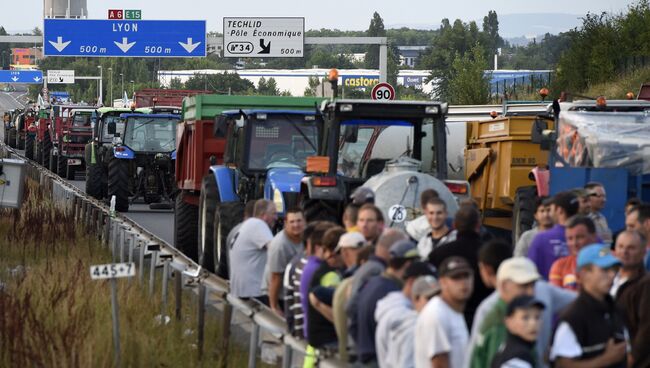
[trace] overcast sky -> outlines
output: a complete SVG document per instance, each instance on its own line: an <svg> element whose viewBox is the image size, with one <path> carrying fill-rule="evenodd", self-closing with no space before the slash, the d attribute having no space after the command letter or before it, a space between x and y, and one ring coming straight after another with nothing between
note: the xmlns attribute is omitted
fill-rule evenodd
<svg viewBox="0 0 650 368"><path fill-rule="evenodd" d="M374 0L330 0L324 1L306 0L110 0L87 0L89 17L95 19L105 19L109 8L142 9L144 19L206 19L209 31L221 31L223 16L305 16L307 29L332 28L347 30L362 30L367 28L373 12L378 11L383 18L386 25L397 24L431 24L437 26L442 18L461 19L465 21L481 19L490 10L496 10L498 14L529 13L554 13L585 14L589 12L620 12L635 0L545 0L499 0L495 1L477 0ZM42 27L42 12L43 0L0 0L4 5L0 17L0 24L10 31L27 30L37 26Z"/></svg>

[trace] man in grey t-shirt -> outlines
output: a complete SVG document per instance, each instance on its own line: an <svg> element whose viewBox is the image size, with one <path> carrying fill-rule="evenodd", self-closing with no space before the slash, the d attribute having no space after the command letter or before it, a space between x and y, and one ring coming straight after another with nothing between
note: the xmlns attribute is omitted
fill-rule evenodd
<svg viewBox="0 0 650 368"><path fill-rule="evenodd" d="M268 257L264 273L264 282L262 291L268 294L269 301L269 305L278 315L283 315L283 298L284 292L282 284L283 277L286 267L297 254L302 254L304 250L303 240L302 236L305 228L305 220L304 215L301 209L295 208L287 211L284 227L284 229L276 235L269 245L268 252Z"/></svg>
<svg viewBox="0 0 650 368"><path fill-rule="evenodd" d="M274 203L267 200L258 200L255 204L253 216L243 222L229 255L230 266L230 291L234 296L242 298L255 298L266 299L261 290L263 278L263 274L267 259L267 246L273 238L271 230L277 219L277 211Z"/></svg>
<svg viewBox="0 0 650 368"><path fill-rule="evenodd" d="M553 225L550 210L550 204L546 203L546 197L537 197L535 204L535 213L533 214L536 225L531 229L524 232L517 241L514 251L514 257L527 257L529 249L533 239L540 231L544 231L550 229Z"/></svg>

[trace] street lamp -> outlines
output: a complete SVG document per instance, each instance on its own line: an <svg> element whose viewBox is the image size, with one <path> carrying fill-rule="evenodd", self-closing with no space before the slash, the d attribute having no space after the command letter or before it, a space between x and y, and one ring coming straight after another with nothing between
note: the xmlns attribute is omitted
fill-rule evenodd
<svg viewBox="0 0 650 368"><path fill-rule="evenodd" d="M108 70L109 71L110 97L109 106L113 106L113 81L112 77L113 75L112 71L112 67L109 67Z"/></svg>
<svg viewBox="0 0 650 368"><path fill-rule="evenodd" d="M103 69L101 65L98 65L97 67L100 71L100 75L98 93L98 104L99 106L103 106Z"/></svg>
<svg viewBox="0 0 650 368"><path fill-rule="evenodd" d="M124 88L124 74L122 73L120 73L121 81L121 95L123 96L125 91Z"/></svg>
<svg viewBox="0 0 650 368"><path fill-rule="evenodd" d="M5 58L6 50L3 50L2 53L2 66L1 64L0 69L3 69L4 71L5 65Z"/></svg>

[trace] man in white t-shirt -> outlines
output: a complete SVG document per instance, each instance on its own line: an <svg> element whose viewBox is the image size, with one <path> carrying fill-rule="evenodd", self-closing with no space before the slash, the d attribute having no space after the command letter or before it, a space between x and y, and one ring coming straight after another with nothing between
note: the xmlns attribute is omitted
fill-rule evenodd
<svg viewBox="0 0 650 368"><path fill-rule="evenodd" d="M463 257L452 256L442 261L439 270L439 279L441 294L430 300L419 315L417 321L415 335L415 368L463 367L469 335L463 312L466 303L473 291L473 269Z"/></svg>
<svg viewBox="0 0 650 368"><path fill-rule="evenodd" d="M431 230L423 237L419 241L417 245L419 254L422 260L428 260L428 257L431 252L440 245L446 243L446 237L451 231L446 223L447 217L447 210L446 203L439 198L432 198L428 200L423 208L424 212Z"/></svg>
<svg viewBox="0 0 650 368"><path fill-rule="evenodd" d="M267 303L267 298L263 293L261 289L267 257L267 244L274 238L271 230L277 219L277 211L273 202L266 200L257 200L255 205L252 217L243 222L229 253L230 267L230 291L234 296L242 298L256 298Z"/></svg>

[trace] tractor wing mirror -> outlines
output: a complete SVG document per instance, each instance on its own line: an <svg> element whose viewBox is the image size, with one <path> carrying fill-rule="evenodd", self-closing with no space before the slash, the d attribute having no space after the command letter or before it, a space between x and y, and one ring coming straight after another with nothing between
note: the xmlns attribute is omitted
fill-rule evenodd
<svg viewBox="0 0 650 368"><path fill-rule="evenodd" d="M358 125L346 125L344 128L344 142L351 143L356 143L358 140L358 135L359 129Z"/></svg>
<svg viewBox="0 0 650 368"><path fill-rule="evenodd" d="M555 131L548 129L548 122L542 119L536 119L533 124L531 131L531 142L533 143L540 144L540 148L543 150L550 150L556 137Z"/></svg>
<svg viewBox="0 0 650 368"><path fill-rule="evenodd" d="M107 124L107 128L108 134L115 135L116 131L116 123L114 122L108 122Z"/></svg>
<svg viewBox="0 0 650 368"><path fill-rule="evenodd" d="M213 131L215 137L220 138L225 138L227 134L227 120L225 116L217 116L215 119Z"/></svg>

